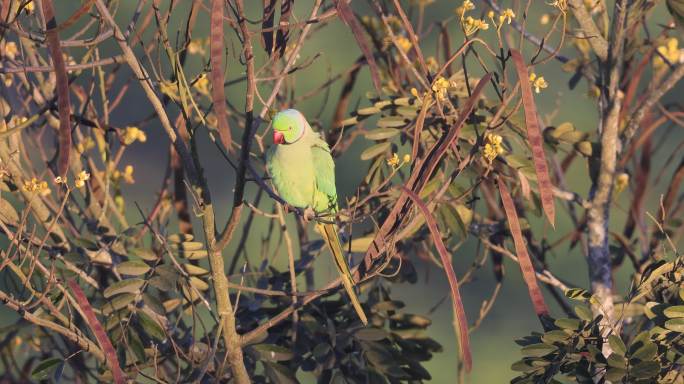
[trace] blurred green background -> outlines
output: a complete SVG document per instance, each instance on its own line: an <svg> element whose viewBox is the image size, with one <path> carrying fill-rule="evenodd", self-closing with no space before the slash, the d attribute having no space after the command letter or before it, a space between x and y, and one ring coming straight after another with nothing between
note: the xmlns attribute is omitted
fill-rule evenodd
<svg viewBox="0 0 684 384"><path fill-rule="evenodd" d="M521 357L514 339L542 329L534 313L517 265L505 260L506 273L502 290L489 315L471 337L474 364L473 371L465 380L469 383L505 383L515 376L509 366ZM420 282L414 285L404 284L393 287L395 294L406 302L409 312L426 314L442 300L431 316L433 323L428 333L444 346L444 350L425 365L436 383L454 382L457 371L457 348L446 278L438 267L415 260ZM306 62L317 55L310 65L294 73L288 80L294 84L294 97L302 95L316 88L330 77L348 69L360 55L352 34L340 20L336 19L323 27L315 25L309 40L304 46L298 63ZM559 62L551 61L534 69L548 80L549 87L536 99L541 115L554 125L567 121L586 132L596 131L597 123L596 101L588 96L588 89L584 81L572 92L568 87L569 74L562 71ZM158 125L154 123L146 127L149 142L131 146L122 164L134 164L137 183L123 187L129 206L127 215L132 223L141 221L132 203L138 202L143 209L149 209L154 202L163 177L168 155L168 141ZM234 173L204 134L200 144L220 228L225 225L232 200ZM360 137L349 151L336 160L338 190L341 196L352 196L370 163L359 160L359 153L371 143ZM569 252L567 246L560 246L548 260L551 270L561 278L580 287L588 288L587 268L579 247ZM469 322L474 322L484 299L488 299L495 286L489 260L484 267L474 274L474 280L461 287ZM421 46L426 56L434 56L437 43L435 23L455 16L453 11L461 2L438 0L426 8L424 26L431 31L422 37ZM112 124L119 126L130 125L148 116L152 110L140 89L134 84L123 104L112 114ZM323 129L328 129L341 85L339 81L331 86L329 99L323 94L294 106L312 118L319 114ZM546 234L551 242L571 229L566 206L557 201L558 217L556 231L536 219L531 219L536 239ZM583 159L577 159L568 174L569 189L586 197L589 188L586 165ZM247 253L252 261L258 264L268 219L258 217L250 233ZM234 30L226 28L226 39L231 56L227 66L228 80L244 76L244 66L237 61L239 42ZM477 254L476 243L470 240L453 257L453 264L459 277L470 267ZM547 29L539 23L542 13L553 13L554 8L541 1L534 1L527 22L529 31L542 34ZM363 68L354 89L350 108L369 105L364 95L372 86L367 69ZM176 1L174 15L170 21L169 34L173 41L177 38L176 30L184 30L189 1ZM629 193L625 192L612 208L612 228L622 230ZM325 256L317 261L316 281L320 286L337 274ZM684 136L680 130L660 149L663 156L653 159L653 169L660 169L665 159ZM209 57L189 56L185 70L188 78L193 78L204 69ZM244 102L244 83L237 83L226 88L227 99L241 110ZM261 1L247 0L248 19L256 21L250 25L251 31L260 31ZM134 11L135 1L121 1L117 18L120 26L127 25ZM307 19L313 0L297 0L293 8L297 20ZM192 37L203 38L209 33L206 7L201 13ZM618 274L617 290L623 293L632 267L626 262ZM449 25L453 51L463 40L463 35L453 20ZM79 4L58 3L57 18L63 21ZM662 190L654 186L645 209L654 213ZM254 36L257 69L266 61L257 32ZM667 23L667 13L660 4L649 25ZM103 44L103 57L118 54L118 49L112 40ZM371 14L366 2L354 2L353 7L359 15ZM261 83L258 90L264 99L271 93L270 83ZM252 202L257 189L252 183L247 190L246 199ZM476 1L475 14L487 13L486 4ZM479 36L494 43L494 32L491 28ZM285 265L286 254L283 249L276 257L276 264ZM537 50L526 42L524 52L528 57ZM561 53L571 57L577 52L569 45ZM149 43L154 30L154 24L143 34ZM549 43L554 46L559 39L556 31ZM269 208L272 202L262 198L262 208ZM233 124L233 137L239 137L240 129ZM478 73L479 67L468 61L471 71ZM312 377L299 373L303 382L310 381ZM669 96L680 94L683 89L680 85ZM91 76L83 76L79 81L88 84ZM178 111L171 106L168 111L173 118ZM561 311L553 306L554 315L562 317ZM230 246L225 255L233 255L234 248ZM520 2L501 2L504 7ZM117 84L110 92L115 94L121 84ZM262 105L257 99L255 110L259 111ZM167 9L169 1L164 1L161 10ZM259 76L268 76L271 70L265 70ZM520 19L519 7L513 7ZM491 59L491 68L497 68ZM290 216L288 224L295 223ZM555 302L547 296L549 304Z"/></svg>

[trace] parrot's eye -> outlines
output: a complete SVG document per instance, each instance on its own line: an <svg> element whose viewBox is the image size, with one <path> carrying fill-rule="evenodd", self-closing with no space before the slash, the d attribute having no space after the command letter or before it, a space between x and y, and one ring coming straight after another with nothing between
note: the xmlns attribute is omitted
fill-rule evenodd
<svg viewBox="0 0 684 384"><path fill-rule="evenodd" d="M290 131L292 131L293 127L291 126L287 129Z"/></svg>

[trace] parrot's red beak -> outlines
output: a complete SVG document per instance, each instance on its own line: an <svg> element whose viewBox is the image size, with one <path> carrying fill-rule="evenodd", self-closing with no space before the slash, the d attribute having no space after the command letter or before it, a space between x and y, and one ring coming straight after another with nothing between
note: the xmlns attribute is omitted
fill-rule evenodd
<svg viewBox="0 0 684 384"><path fill-rule="evenodd" d="M283 133L274 130L273 133L273 140L274 144L282 144L286 141L285 140Z"/></svg>

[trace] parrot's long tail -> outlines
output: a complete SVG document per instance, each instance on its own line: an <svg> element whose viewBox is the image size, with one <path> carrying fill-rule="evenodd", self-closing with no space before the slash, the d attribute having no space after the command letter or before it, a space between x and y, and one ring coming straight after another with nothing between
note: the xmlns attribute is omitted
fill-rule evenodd
<svg viewBox="0 0 684 384"><path fill-rule="evenodd" d="M364 325L367 325L367 318L361 306L357 296L354 290L354 282L349 268L345 260L344 255L338 235L336 224L326 224L318 223L317 227L323 238L331 251L333 257L342 279L343 285L348 295L357 314Z"/></svg>

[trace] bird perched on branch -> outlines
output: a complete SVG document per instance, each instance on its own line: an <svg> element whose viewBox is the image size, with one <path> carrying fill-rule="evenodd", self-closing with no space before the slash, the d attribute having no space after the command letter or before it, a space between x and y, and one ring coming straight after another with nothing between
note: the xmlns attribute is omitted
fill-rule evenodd
<svg viewBox="0 0 684 384"><path fill-rule="evenodd" d="M354 284L338 235L338 227L332 222L338 209L334 165L328 144L311 127L302 113L294 109L287 109L276 114L272 120L274 145L267 153L267 167L273 183L278 193L286 203L294 207L304 209L304 219L308 221L316 217L329 217L329 219L316 220L316 226L332 254L344 287L351 300L353 307L365 326L367 319L354 290Z"/></svg>

